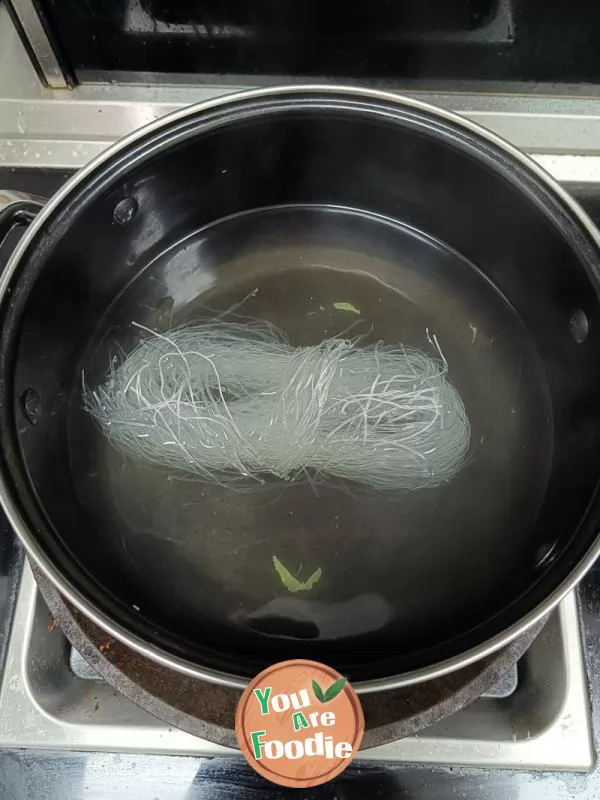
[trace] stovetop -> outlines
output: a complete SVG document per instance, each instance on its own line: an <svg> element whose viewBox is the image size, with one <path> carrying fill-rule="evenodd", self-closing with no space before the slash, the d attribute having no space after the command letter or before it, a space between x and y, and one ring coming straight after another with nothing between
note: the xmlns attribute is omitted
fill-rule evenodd
<svg viewBox="0 0 600 800"><path fill-rule="evenodd" d="M26 564L21 570L12 536L0 519L0 613L0 656L4 665L0 687L0 793L8 785L8 797L44 797L54 795L64 797L111 797L97 789L112 775L110 787L120 786L116 797L153 797L153 785L177 785L172 794L156 794L162 798L228 798L246 789L252 798L275 791L250 772L238 753L171 729L130 702L94 675L54 625ZM568 595L518 666L517 671L503 686L418 735L361 753L353 766L334 783L309 796L338 799L376 795L380 800L402 796L407 781L415 791L414 798L437 798L449 775L464 798L493 795L488 786L500 787L498 798L507 798L506 786L514 787L514 797L596 797L600 779L595 767L594 724L599 715L594 705L600 689L600 570L594 571L583 583L584 648L582 641L576 594ZM69 173L49 170L0 170L0 186L50 195ZM595 218L600 221L600 185L590 183L570 188ZM94 790L88 794L80 788L85 779ZM523 780L532 793L522 794ZM530 777L535 771L540 777L533 784Z"/></svg>
<svg viewBox="0 0 600 800"><path fill-rule="evenodd" d="M595 759L587 682L576 595L572 594L565 599L515 670L501 685L462 710L414 736L361 753L358 759L370 762L459 765L517 769L586 771L592 769ZM170 728L113 690L95 674L81 657L71 649L62 633L53 623L26 562L20 576L0 687L0 747L71 751L94 751L124 753L239 757L239 753ZM67 171L22 169L0 170L1 187L25 190L48 197L69 176ZM591 213L600 216L600 192L589 185L575 191Z"/></svg>
<svg viewBox="0 0 600 800"><path fill-rule="evenodd" d="M0 795L14 800L54 797L94 800L145 798L159 800L255 800L287 797L291 792L274 787L253 773L236 753L169 729L98 680L55 628L9 531L0 519ZM364 753L339 779L303 794L302 800L352 800L360 798L430 800L446 797L534 800L596 800L600 795L600 768L593 763L600 724L600 566L583 579L578 595L568 596L533 646L503 687L415 737ZM79 167L121 135L180 106L248 86L248 82L217 75L189 86L118 86L88 83L68 93L41 88L11 28L6 26L5 6L0 5L0 186L50 195L69 173L58 170ZM600 103L589 87L564 94L519 89L520 94L458 93L455 85L452 91L412 95L466 114L526 150L568 187L600 224ZM406 92L407 85L388 87Z"/></svg>
<svg viewBox="0 0 600 800"><path fill-rule="evenodd" d="M590 713L576 595L568 595L516 667L499 685L464 709L448 717L415 736L362 752L358 758L372 762L431 763L536 769L589 770L594 762ZM168 727L124 697L99 678L78 653L70 648L51 616L37 588L27 562L22 572L0 691L0 747L176 754L241 757L238 752Z"/></svg>

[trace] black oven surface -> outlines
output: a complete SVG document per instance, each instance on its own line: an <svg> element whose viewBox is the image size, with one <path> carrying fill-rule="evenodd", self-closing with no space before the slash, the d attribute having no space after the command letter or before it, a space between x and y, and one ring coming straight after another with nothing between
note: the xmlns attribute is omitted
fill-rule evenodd
<svg viewBox="0 0 600 800"><path fill-rule="evenodd" d="M63 67L81 81L157 73L197 75L242 75L266 78L304 77L326 79L398 81L403 80L438 81L455 80L480 81L597 82L600 78L596 41L600 6L580 0L546 3L541 0L372 0L368 3L320 0L116 0L37 0L36 5L64 63Z"/></svg>

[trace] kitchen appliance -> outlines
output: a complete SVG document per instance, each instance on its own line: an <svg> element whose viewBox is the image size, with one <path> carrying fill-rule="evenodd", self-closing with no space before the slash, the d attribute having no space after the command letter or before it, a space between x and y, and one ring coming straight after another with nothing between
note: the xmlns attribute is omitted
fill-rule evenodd
<svg viewBox="0 0 600 800"><path fill-rule="evenodd" d="M12 631L0 696L2 745L25 749L19 762L27 775L33 749L73 751L70 757L38 754L32 761L44 764L43 774L54 774L66 788L79 765L88 785L101 780L107 765L126 791L128 775L135 775L135 797L143 777L134 767L143 765L154 787L163 779L174 782L201 769L201 760L152 757L144 754L161 752L217 756L225 751L164 727L98 681L90 682L91 671L73 654L73 669L55 666L69 664L63 639L36 592L26 568ZM464 765L454 771L454 783L468 793L471 785L489 788L490 774L501 787L521 785L517 772L502 780L496 773L470 771L465 765L549 770L590 769L594 764L589 697L579 634L561 641L560 626L548 623L548 649L533 649L519 664L519 685L512 697L479 701L429 731L382 749L381 758L388 762L428 763L428 785L441 791L450 776L435 764ZM81 82L69 93L41 89L2 5L0 9L1 59L9 69L0 70L0 162L9 168L22 167L5 186L48 197L65 177L64 169L80 167L114 141L136 127L184 105L273 79L257 75L194 78L185 85L173 86L165 75L143 77L157 82L154 87L118 84L116 80L141 79L134 73L97 72L96 78L111 79L111 86ZM600 207L597 197L598 158L595 154L598 120L593 98L578 96L577 88L518 86L483 87L485 94L465 94L465 84L451 86L451 95L439 81L423 99L455 109L497 131L525 150L568 187L594 218ZM546 58L547 74L558 80L593 79L593 71L576 73L589 56L584 38L569 24L554 29L573 31L573 37L561 35L559 46L576 47L575 58ZM34 54L46 82L65 86L64 62L57 59L33 18L24 13L28 46ZM550 775L536 778L536 785L557 797L570 796L582 785ZM53 637L61 656L44 635L39 648L27 649L33 640L22 637L24 623L36 619L32 631ZM593 581L584 585L586 630L593 630ZM50 686L56 677L60 691L76 686L81 700L95 699L74 709L71 694L57 698ZM421 797L427 795L418 768L401 771ZM526 28L521 51L527 50L533 32L540 32L540 46L549 39L543 24ZM85 750L135 752L133 757L85 754ZM390 74L387 84L404 91L408 86ZM512 77L524 79L540 77L525 69ZM32 772L28 796L35 796L37 783ZM532 54L544 61L544 47L531 48ZM442 78L453 65L448 58L442 65ZM381 756L372 751L360 757L368 761ZM470 74L478 78L481 54ZM593 635L586 643L594 659ZM571 24L585 18L581 8ZM576 623L577 603L573 603L572 623ZM27 3L18 3L20 13L27 12ZM42 170L51 167L56 180ZM220 775L226 767L217 760ZM38 786L44 796L45 779ZM120 719L114 728L106 724Z"/></svg>
<svg viewBox="0 0 600 800"><path fill-rule="evenodd" d="M595 762L589 700L576 597L571 593L559 606L523 658L503 680L470 705L412 736L359 753L357 762L445 765L542 770L588 771ZM38 591L28 564L16 589L16 605L0 691L0 747L63 751L98 751L122 753L202 756L215 758L239 755L238 751L189 734L163 722L102 680L77 651L70 647Z"/></svg>
<svg viewBox="0 0 600 800"><path fill-rule="evenodd" d="M93 774L93 753L115 753L135 759L149 753L217 758L236 756L236 751L196 735L192 736L161 720L101 678L89 662L102 666L86 649L87 662L65 637L38 590L29 567L10 547L10 531L4 522L2 536L8 585L3 594L9 599L4 652L2 678L0 682L0 747L38 753L37 760L45 764L43 753L63 752L68 761L61 769L70 775L73 754L88 750L88 774ZM549 770L590 771L595 761L590 707L577 597L573 592L561 603L524 657L478 700L424 730L398 741L359 753L358 763L453 765L456 770L469 766L545 771ZM71 174L65 170L19 169L0 171L4 184L15 190L45 196L53 194ZM600 196L581 187L578 197L592 215L600 211ZM9 253L6 247L0 255L0 266L4 266ZM101 660L107 650L96 649L95 658Z"/></svg>

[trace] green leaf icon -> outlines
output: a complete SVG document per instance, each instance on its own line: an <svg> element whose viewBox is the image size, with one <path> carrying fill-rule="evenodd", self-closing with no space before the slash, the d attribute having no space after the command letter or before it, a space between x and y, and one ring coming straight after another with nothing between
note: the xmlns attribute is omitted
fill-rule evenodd
<svg viewBox="0 0 600 800"><path fill-rule="evenodd" d="M346 678L340 678L328 687L324 694L324 703L334 699L343 689L343 688L346 683Z"/></svg>
<svg viewBox="0 0 600 800"><path fill-rule="evenodd" d="M346 678L340 678L330 685L324 693L322 689L316 680L312 679L312 688L316 698L322 703L326 703L334 699L342 690L346 682Z"/></svg>
<svg viewBox="0 0 600 800"><path fill-rule="evenodd" d="M313 679L312 682L312 688L316 698L322 703L326 702L325 701L324 694L320 686L317 681Z"/></svg>

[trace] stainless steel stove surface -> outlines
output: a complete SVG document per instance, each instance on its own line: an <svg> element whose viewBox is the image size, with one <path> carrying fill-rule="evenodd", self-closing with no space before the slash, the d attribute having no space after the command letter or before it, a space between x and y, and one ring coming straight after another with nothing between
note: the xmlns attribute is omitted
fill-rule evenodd
<svg viewBox="0 0 600 800"><path fill-rule="evenodd" d="M594 760L589 703L580 632L576 595L567 596L518 665L516 681L511 675L498 687L466 708L414 736L360 753L360 760L421 764L432 763L536 769L587 771L593 766ZM55 627L26 562L21 578L0 690L0 747L42 749L240 757L240 753L168 727L102 682L77 653L72 651L62 633Z"/></svg>

